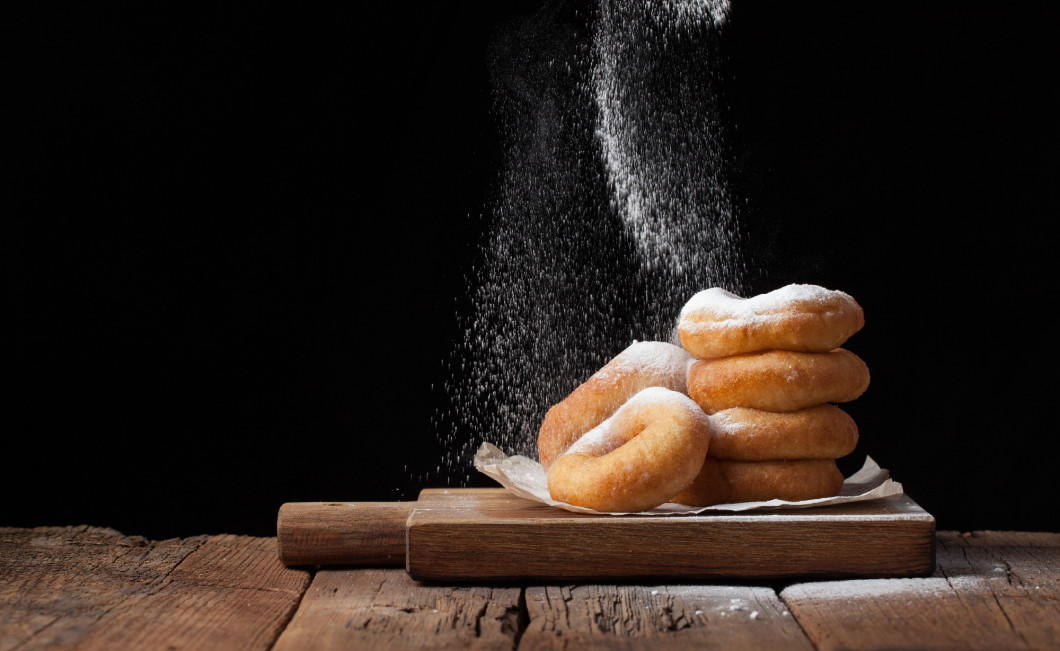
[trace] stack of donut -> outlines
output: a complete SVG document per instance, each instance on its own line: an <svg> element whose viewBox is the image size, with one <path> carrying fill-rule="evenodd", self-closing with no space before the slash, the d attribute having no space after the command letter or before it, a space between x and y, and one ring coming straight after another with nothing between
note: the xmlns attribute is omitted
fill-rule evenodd
<svg viewBox="0 0 1060 651"><path fill-rule="evenodd" d="M792 285L745 300L717 287L696 294L683 308L677 326L682 346L698 359L689 368L688 387L690 397L710 416L715 427L709 456L696 480L672 501L695 506L774 499L794 501L837 495L844 480L834 461L854 450L859 434L853 419L833 403L849 402L862 395L869 383L869 371L863 360L840 346L864 325L863 309L848 294L812 285Z"/></svg>
<svg viewBox="0 0 1060 651"><path fill-rule="evenodd" d="M694 506L775 499L795 501L837 495L843 480L834 460L853 451L859 434L852 419L832 403L854 400L866 389L870 378L865 363L840 346L865 323L862 310L848 294L811 285L792 285L745 300L717 287L700 292L686 304L677 323L681 346L660 342L634 342L547 413L538 435L538 451L553 499L603 512L642 511L670 501Z"/></svg>

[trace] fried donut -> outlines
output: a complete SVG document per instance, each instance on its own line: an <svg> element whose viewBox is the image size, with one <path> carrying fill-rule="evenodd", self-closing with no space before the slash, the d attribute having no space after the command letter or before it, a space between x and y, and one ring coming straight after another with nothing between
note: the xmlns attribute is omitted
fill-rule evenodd
<svg viewBox="0 0 1060 651"><path fill-rule="evenodd" d="M792 412L771 412L748 408L737 407L719 411L712 416L713 429L709 455L715 458L748 461L784 459L835 459L845 456L855 449L858 439L857 423L845 412L832 404L821 404Z"/></svg>
<svg viewBox="0 0 1060 651"><path fill-rule="evenodd" d="M867 389L870 377L866 364L855 354L840 348L826 353L812 353L775 350L697 361L689 368L688 387L689 395L708 415L734 407L745 407L774 412L789 412L828 402L847 402L856 399Z"/></svg>
<svg viewBox="0 0 1060 651"><path fill-rule="evenodd" d="M660 386L687 394L687 375L689 365L696 360L680 346L663 342L634 342L578 387L564 400L549 409L540 428L537 442L540 461L546 473L557 457L584 434L598 425L615 412L626 401L646 387Z"/></svg>
<svg viewBox="0 0 1060 651"><path fill-rule="evenodd" d="M786 501L799 501L834 496L839 493L843 483L843 477L833 459L754 461L719 460L707 457L700 472L690 486L670 500L675 503L698 507L753 501L763 501L778 499Z"/></svg>
<svg viewBox="0 0 1060 651"><path fill-rule="evenodd" d="M553 499L603 512L636 512L656 507L687 488L701 470L711 440L711 420L687 395L661 387L651 387L641 391L625 403L610 417L576 441L552 465L547 477L549 491Z"/></svg>
<svg viewBox="0 0 1060 651"><path fill-rule="evenodd" d="M720 288L711 288L695 294L681 310L678 323L678 333L682 346L697 358L708 359L771 349L811 352L827 352L840 346L864 325L864 311L851 296L841 291L831 290L815 285L792 284L773 291L745 299Z"/></svg>

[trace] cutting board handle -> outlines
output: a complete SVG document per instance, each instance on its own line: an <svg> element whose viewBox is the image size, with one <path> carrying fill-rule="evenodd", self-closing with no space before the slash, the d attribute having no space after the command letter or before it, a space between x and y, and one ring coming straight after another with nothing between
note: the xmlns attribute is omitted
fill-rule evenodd
<svg viewBox="0 0 1060 651"><path fill-rule="evenodd" d="M279 509L277 521L278 552L280 561L289 566L346 565L367 566L404 566L406 557L406 522L417 502L295 502L283 504Z"/></svg>

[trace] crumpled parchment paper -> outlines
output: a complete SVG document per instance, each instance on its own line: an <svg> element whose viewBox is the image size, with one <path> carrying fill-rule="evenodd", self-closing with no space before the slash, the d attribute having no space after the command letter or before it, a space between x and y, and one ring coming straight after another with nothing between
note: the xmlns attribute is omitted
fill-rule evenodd
<svg viewBox="0 0 1060 651"><path fill-rule="evenodd" d="M845 480L838 496L793 502L774 499L767 501L723 504L706 507L693 507L671 503L667 503L648 511L637 512L636 515L689 515L713 511L741 511L787 509L797 509L897 497L903 494L902 485L890 479L889 471L883 469L870 457L866 457L863 467ZM519 455L509 456L492 444L484 441L477 452L474 461L476 469L494 479L511 492L521 497L573 512L606 515L630 515L630 513L604 513L551 499L547 486L546 475L540 463L527 457Z"/></svg>

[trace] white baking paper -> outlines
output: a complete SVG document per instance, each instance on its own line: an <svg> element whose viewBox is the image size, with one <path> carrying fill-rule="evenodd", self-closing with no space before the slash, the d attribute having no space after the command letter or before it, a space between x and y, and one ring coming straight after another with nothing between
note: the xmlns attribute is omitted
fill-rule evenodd
<svg viewBox="0 0 1060 651"><path fill-rule="evenodd" d="M667 503L648 511L638 512L635 515L661 515L668 516L716 511L736 511L788 509L796 509L896 497L903 494L902 485L890 479L889 472L867 456L863 467L845 480L839 495L832 497L793 502L778 500L715 505L707 507L693 507L671 503ZM520 455L509 456L492 444L484 442L477 451L474 461L476 469L494 479L511 492L521 497L573 512L606 515L630 515L630 513L605 513L552 500L547 487L546 475L539 462Z"/></svg>

